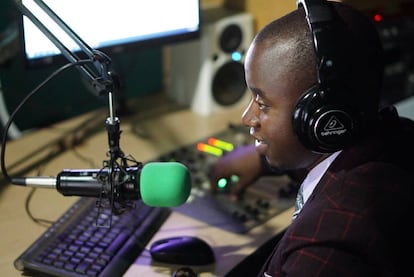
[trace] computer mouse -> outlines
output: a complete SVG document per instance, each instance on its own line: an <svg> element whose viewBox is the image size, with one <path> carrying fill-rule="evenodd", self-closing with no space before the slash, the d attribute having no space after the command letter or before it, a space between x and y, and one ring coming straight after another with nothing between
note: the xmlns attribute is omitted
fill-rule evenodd
<svg viewBox="0 0 414 277"><path fill-rule="evenodd" d="M150 253L153 260L160 262L172 264L195 265L204 265L213 263L215 259L214 253L210 245L200 238L192 236L177 236L157 240L152 243L150 249Z"/></svg>

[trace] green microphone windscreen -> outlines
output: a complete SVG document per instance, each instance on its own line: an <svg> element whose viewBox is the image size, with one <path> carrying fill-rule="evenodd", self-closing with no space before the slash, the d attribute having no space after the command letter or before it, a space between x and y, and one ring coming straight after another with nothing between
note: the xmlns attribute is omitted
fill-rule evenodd
<svg viewBox="0 0 414 277"><path fill-rule="evenodd" d="M177 162L150 162L152 163L145 164L140 174L140 192L142 201L148 206L163 207L173 207L178 206L186 202L191 190L191 176L186 166Z"/></svg>

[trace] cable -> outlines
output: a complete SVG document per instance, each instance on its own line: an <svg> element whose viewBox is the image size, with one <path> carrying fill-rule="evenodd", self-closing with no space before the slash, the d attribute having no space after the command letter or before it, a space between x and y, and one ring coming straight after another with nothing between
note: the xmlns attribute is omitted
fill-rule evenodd
<svg viewBox="0 0 414 277"><path fill-rule="evenodd" d="M32 221L33 221L36 223L45 227L50 227L54 222L55 221L39 218L35 217L30 210L30 202L36 190L36 188L32 188L27 197L25 203L25 210L28 215Z"/></svg>
<svg viewBox="0 0 414 277"><path fill-rule="evenodd" d="M25 202L25 210L30 219L35 223L44 227L50 227L54 222L54 221L46 219L35 217L32 213L30 209L30 203L33 197L35 192L37 189L32 187L27 196ZM42 173L42 168L39 168L37 174L39 177ZM50 156L52 153L49 154L49 155Z"/></svg>
<svg viewBox="0 0 414 277"><path fill-rule="evenodd" d="M34 195L37 190L37 188L31 188L31 189L25 200L25 210L29 218L35 223L44 227L50 227L55 221L38 217L35 217L32 212L30 206L31 200L33 199ZM87 157L79 153L75 148L71 148L71 150L77 158L86 162L90 164L92 168L96 167L95 162L94 164L93 159ZM53 158L54 155L53 150L48 157ZM39 169L37 173L38 176L40 176L42 170Z"/></svg>
<svg viewBox="0 0 414 277"><path fill-rule="evenodd" d="M0 160L1 164L1 168L3 175L7 181L11 183L11 178L8 173L5 164L5 157L7 138L8 131L17 113L26 102L52 79L64 71L74 66L86 64L93 63L93 59L87 59L85 60L80 60L76 62L66 64L53 72L42 82L29 93L19 104L12 113L9 118L9 119L4 127L3 134Z"/></svg>
<svg viewBox="0 0 414 277"><path fill-rule="evenodd" d="M91 168L96 168L97 166L92 158L86 156L80 153L75 148L71 148L71 150L76 157L81 160L89 164Z"/></svg>

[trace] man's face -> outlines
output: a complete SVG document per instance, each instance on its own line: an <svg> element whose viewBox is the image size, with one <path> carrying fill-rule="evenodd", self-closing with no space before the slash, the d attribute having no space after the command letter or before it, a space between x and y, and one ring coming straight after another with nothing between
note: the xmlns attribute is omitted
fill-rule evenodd
<svg viewBox="0 0 414 277"><path fill-rule="evenodd" d="M301 72L293 71L289 70L289 52L293 49L289 42L270 48L262 44L253 44L248 51L245 64L246 80L248 86L252 94L252 98L242 117L243 124L249 126L251 135L255 137L256 150L261 154L265 155L268 162L272 166L284 169L290 169L307 168L318 159L320 155L307 150L299 141L292 127L292 114L297 100L302 93L313 84L303 81L310 79L301 77Z"/></svg>

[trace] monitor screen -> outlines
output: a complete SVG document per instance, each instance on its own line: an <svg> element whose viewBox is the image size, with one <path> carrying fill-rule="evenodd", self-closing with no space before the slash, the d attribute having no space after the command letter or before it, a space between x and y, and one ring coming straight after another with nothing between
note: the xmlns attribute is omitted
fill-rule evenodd
<svg viewBox="0 0 414 277"><path fill-rule="evenodd" d="M119 0L115 1L105 0L43 0L87 45L94 49L98 49L107 54L114 52L118 53L128 49L133 49L176 42L198 37L200 28L200 0ZM51 64L58 60L63 58L60 51L27 17L23 16L21 27L25 59L29 66L41 64ZM43 23L48 30L72 52L78 51L79 47L62 29L58 27L36 3L37 0L22 0L23 4Z"/></svg>

